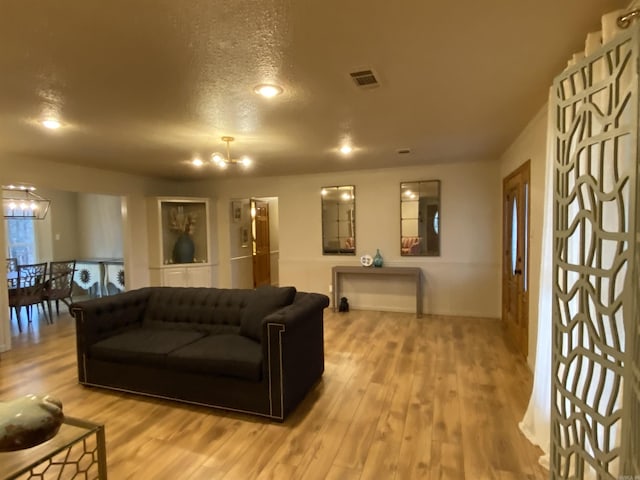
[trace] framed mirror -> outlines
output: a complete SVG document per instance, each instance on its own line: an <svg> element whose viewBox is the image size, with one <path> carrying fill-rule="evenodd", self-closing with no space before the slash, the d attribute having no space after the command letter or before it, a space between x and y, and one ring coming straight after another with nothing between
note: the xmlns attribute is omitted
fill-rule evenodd
<svg viewBox="0 0 640 480"><path fill-rule="evenodd" d="M349 185L347 186L339 186L323 187L321 191L322 211L322 242L324 255L355 255L356 245L355 240L355 186Z"/></svg>
<svg viewBox="0 0 640 480"><path fill-rule="evenodd" d="M400 187L401 193L401 256L440 256L440 181L435 179L430 181L403 182Z"/></svg>

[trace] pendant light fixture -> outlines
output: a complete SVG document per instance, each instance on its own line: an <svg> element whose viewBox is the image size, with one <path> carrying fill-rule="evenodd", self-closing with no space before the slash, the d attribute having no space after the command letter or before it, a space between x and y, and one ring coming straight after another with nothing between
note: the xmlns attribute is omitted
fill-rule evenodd
<svg viewBox="0 0 640 480"><path fill-rule="evenodd" d="M6 186L2 186L2 202L4 218L15 219L30 219L41 220L45 218L50 205L50 200L44 198L34 193L36 187L23 185L10 185Z"/></svg>
<svg viewBox="0 0 640 480"><path fill-rule="evenodd" d="M228 136L221 137L222 141L226 143L226 158L223 154L217 153L213 153L211 157L211 161L221 169L225 169L232 165L237 165L245 169L249 167L252 162L250 158L244 155L241 159L235 159L231 158L230 149L230 144L234 139L234 137Z"/></svg>

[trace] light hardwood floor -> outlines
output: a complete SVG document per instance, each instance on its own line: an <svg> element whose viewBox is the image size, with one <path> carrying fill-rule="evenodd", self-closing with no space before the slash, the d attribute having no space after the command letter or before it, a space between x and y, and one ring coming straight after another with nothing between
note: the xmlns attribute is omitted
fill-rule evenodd
<svg viewBox="0 0 640 480"><path fill-rule="evenodd" d="M322 380L283 425L244 415L84 387L77 384L74 321L67 315L61 316L53 326L37 322L19 335L14 322L13 350L0 355L0 402L28 393L49 393L63 400L66 414L106 424L108 470L110 479L242 479L452 479L543 480L549 476L536 462L542 452L523 437L516 426L525 411L533 379L523 361L505 344L499 320L426 316L418 320L411 314L355 311L340 314L325 310L325 372Z"/></svg>

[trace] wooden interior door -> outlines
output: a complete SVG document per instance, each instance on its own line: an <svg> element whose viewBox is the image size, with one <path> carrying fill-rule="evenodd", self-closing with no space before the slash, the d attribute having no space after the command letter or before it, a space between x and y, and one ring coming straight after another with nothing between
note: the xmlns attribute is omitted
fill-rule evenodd
<svg viewBox="0 0 640 480"><path fill-rule="evenodd" d="M265 285L271 284L270 264L271 258L270 252L269 231L269 211L267 202L251 199L252 225L252 247L253 273L254 287Z"/></svg>
<svg viewBox="0 0 640 480"><path fill-rule="evenodd" d="M502 317L509 342L527 358L528 352L528 287L529 227L530 193L530 162L529 160L503 180L503 249L504 253L502 271Z"/></svg>

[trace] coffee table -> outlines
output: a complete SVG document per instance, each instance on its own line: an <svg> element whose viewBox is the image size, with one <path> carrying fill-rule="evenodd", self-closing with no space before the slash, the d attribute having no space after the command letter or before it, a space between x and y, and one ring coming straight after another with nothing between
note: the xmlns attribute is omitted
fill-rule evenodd
<svg viewBox="0 0 640 480"><path fill-rule="evenodd" d="M55 437L37 446L13 452L0 452L0 480L19 479L61 480L66 479L96 479L107 480L105 437L104 425L91 422L67 416Z"/></svg>

